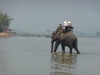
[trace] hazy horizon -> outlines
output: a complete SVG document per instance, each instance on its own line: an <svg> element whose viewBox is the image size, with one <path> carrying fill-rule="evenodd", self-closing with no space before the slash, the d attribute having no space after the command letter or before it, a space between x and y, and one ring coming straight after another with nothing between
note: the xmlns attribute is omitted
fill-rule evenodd
<svg viewBox="0 0 100 75"><path fill-rule="evenodd" d="M48 29L53 30L55 30L60 23L63 24L64 21L71 21L74 28L78 31L83 30L81 31L88 30L92 30L89 32L95 32L99 30L100 28L100 0L0 0L0 9L3 13L7 13L8 15L9 16L15 20L11 21L10 28L13 29L18 29L29 32L33 33L44 32Z"/></svg>

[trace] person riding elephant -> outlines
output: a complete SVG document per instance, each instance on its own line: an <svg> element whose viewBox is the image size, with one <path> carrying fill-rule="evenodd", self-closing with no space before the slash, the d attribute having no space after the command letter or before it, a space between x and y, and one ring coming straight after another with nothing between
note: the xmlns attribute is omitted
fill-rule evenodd
<svg viewBox="0 0 100 75"><path fill-rule="evenodd" d="M72 27L72 25L70 21L68 21L68 26L71 27Z"/></svg>
<svg viewBox="0 0 100 75"><path fill-rule="evenodd" d="M62 29L62 24L59 24L59 25L56 30L56 34L58 32Z"/></svg>
<svg viewBox="0 0 100 75"><path fill-rule="evenodd" d="M60 43L62 47L62 52L66 53L65 52L65 46L68 46L70 50L70 53L72 53L72 49L74 48L79 55L80 53L77 47L77 41L78 41L76 36L74 35L72 31L68 30L67 32L62 32L62 34L61 31L63 29L63 28L63 26L60 28L62 28L62 29L57 29L60 30L58 32L54 31L52 34L51 43L51 52L53 52L53 43L55 42L54 52L56 52L56 51ZM60 35L59 33L61 33Z"/></svg>

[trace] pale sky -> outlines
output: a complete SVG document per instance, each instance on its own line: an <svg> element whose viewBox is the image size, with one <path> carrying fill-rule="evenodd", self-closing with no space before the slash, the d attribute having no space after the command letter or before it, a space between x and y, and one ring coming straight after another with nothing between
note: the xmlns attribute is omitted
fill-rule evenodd
<svg viewBox="0 0 100 75"><path fill-rule="evenodd" d="M1 9L3 13L7 13L8 15L9 16L14 19L11 23L10 28L13 29L20 29L24 31L35 33L40 32L44 32L48 29L53 30L55 30L60 23L63 24L64 21L71 21L73 26L75 30L88 30L93 31L100 30L100 0L0 0L0 11Z"/></svg>

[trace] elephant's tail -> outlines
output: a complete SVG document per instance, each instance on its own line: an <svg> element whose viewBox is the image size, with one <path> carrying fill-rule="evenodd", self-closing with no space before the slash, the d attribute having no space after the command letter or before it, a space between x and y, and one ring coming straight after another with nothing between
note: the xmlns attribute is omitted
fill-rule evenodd
<svg viewBox="0 0 100 75"><path fill-rule="evenodd" d="M75 49L76 48L78 48L78 42L77 37L74 44Z"/></svg>

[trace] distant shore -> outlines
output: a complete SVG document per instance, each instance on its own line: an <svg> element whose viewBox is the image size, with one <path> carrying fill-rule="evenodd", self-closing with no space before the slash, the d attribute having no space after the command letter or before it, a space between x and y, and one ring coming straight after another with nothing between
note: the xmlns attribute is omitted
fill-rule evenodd
<svg viewBox="0 0 100 75"><path fill-rule="evenodd" d="M100 36L78 36L76 37L87 38L100 38Z"/></svg>

